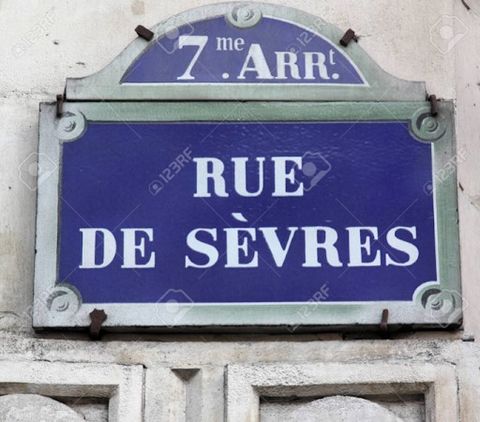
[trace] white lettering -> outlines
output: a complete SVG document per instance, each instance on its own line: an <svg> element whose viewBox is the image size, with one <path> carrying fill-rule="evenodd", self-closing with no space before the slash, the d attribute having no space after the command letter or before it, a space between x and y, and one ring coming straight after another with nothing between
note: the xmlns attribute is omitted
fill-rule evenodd
<svg viewBox="0 0 480 422"><path fill-rule="evenodd" d="M287 67L290 71L290 76L294 79L301 79L299 72L299 68L297 64L297 55L292 52L275 52L276 56L277 68L277 74L276 79L287 79L286 71Z"/></svg>
<svg viewBox="0 0 480 422"><path fill-rule="evenodd" d="M258 165L258 188L256 192L248 192L247 187L247 165L248 157L235 157L230 160L234 163L234 172L235 178L234 182L235 186L235 190L240 196L249 197L255 197L260 195L263 190L264 176L264 167L265 157L260 157L256 158L256 160L259 164Z"/></svg>
<svg viewBox="0 0 480 422"><path fill-rule="evenodd" d="M226 234L226 255L227 255L225 268L247 268L258 267L258 254L255 250L250 261L242 263L240 261L240 252L243 252L243 257L248 258L249 253L248 237L250 237L252 241L256 241L256 230L252 228L228 228L224 230ZM240 234L244 234L241 242L240 240Z"/></svg>
<svg viewBox="0 0 480 422"><path fill-rule="evenodd" d="M148 262L142 264L137 262L137 251L140 252L140 257L146 259L145 252L145 237L141 237L140 242L137 244L137 233L144 233L147 237L149 242L153 241L153 228L129 228L120 230L123 232L123 264L121 268L155 268L155 252L151 252L147 261Z"/></svg>
<svg viewBox="0 0 480 422"><path fill-rule="evenodd" d="M208 41L208 36L190 35L180 35L178 39L178 48L181 49L185 46L194 46L198 47L198 48L187 68L183 74L176 79L178 80L193 80L196 78L190 74L201 53L205 47Z"/></svg>
<svg viewBox="0 0 480 422"><path fill-rule="evenodd" d="M317 78L314 73L314 69L317 68L320 78L326 80L330 79L328 73L327 68L325 64L326 58L323 53L315 52L304 52L305 62L305 75L304 79L309 80L313 80Z"/></svg>
<svg viewBox="0 0 480 422"><path fill-rule="evenodd" d="M367 255L371 255L371 237L375 240L378 240L378 227L347 227L346 229L349 233L349 260L348 267L373 266L381 266L381 260L380 251L377 251L373 260L367 261L363 261L362 252L365 251ZM362 231L368 232L364 242L362 240ZM371 236L368 236L369 233Z"/></svg>
<svg viewBox="0 0 480 422"><path fill-rule="evenodd" d="M79 230L82 234L82 262L79 268L83 269L106 268L113 260L116 253L116 241L111 231L101 228L84 228ZM95 254L97 247L96 238L97 240L97 234L101 235L103 240L101 244L103 247L103 261L99 263L95 263Z"/></svg>
<svg viewBox="0 0 480 422"><path fill-rule="evenodd" d="M192 261L189 256L185 256L185 268L193 267L194 268L208 268L213 266L217 262L219 255L218 250L213 246L198 239L197 234L202 231L208 233L212 238L215 242L217 239L217 229L201 228L196 229L188 233L187 238L187 243L188 247L195 251L204 255L209 259L205 264L197 264Z"/></svg>
<svg viewBox="0 0 480 422"><path fill-rule="evenodd" d="M338 239L338 234L333 228L320 226L321 227L302 227L302 229L305 233L305 262L301 265L304 267L322 267L318 259L318 249L324 249L327 262L330 266L339 267L343 265L340 261L338 251L335 244ZM318 234L320 231L324 232L325 238L323 242L318 242Z"/></svg>
<svg viewBox="0 0 480 422"><path fill-rule="evenodd" d="M272 75L260 45L256 43L251 43L250 47L243 65L239 75L237 79L246 79L245 74L247 72L256 72L256 79L273 79ZM250 61L252 62L252 66L250 66Z"/></svg>
<svg viewBox="0 0 480 422"><path fill-rule="evenodd" d="M285 247L282 246L277 233L278 227L265 227L259 229L262 233L271 253L277 267L282 267L288 253L293 237L295 233L298 229L297 227L289 227L289 236L287 241Z"/></svg>
<svg viewBox="0 0 480 422"><path fill-rule="evenodd" d="M416 227L406 227L400 226L392 228L388 231L386 239L388 244L393 248L408 255L408 260L404 262L400 262L394 261L387 253L386 258L386 265L403 266L409 266L414 264L417 260L419 256L419 252L417 247L411 243L398 238L396 233L401 230L406 231L411 234L413 239L417 239Z"/></svg>
<svg viewBox="0 0 480 422"><path fill-rule="evenodd" d="M303 183L299 183L298 188L294 191L287 191L287 181L291 184L296 184L295 177L295 168L298 167L301 171L302 165L302 157L271 157L274 162L275 176L274 180L275 188L272 196L276 197L295 196L303 196ZM295 164L288 172L286 168L287 162L291 162Z"/></svg>
<svg viewBox="0 0 480 422"><path fill-rule="evenodd" d="M210 197L211 195L208 188L208 180L212 178L214 191L217 196L224 197L228 197L225 187L225 181L223 177L224 165L222 161L216 158L194 158L193 160L196 164L196 192L193 197ZM209 164L211 164L211 171L208 170Z"/></svg>

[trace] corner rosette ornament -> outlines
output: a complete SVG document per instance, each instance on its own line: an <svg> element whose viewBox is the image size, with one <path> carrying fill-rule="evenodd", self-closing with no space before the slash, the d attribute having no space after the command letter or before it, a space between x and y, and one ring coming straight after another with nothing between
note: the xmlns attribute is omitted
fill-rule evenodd
<svg viewBox="0 0 480 422"><path fill-rule="evenodd" d="M410 121L410 130L417 139L421 141L433 142L441 138L447 132L447 123L444 116L439 112L437 116L432 116L430 107L422 107L415 112Z"/></svg>
<svg viewBox="0 0 480 422"><path fill-rule="evenodd" d="M81 137L85 131L87 126L85 117L82 113L78 112L75 113L71 112L65 112L60 119L56 122L56 132L59 139L65 142L73 141Z"/></svg>
<svg viewBox="0 0 480 422"><path fill-rule="evenodd" d="M80 309L81 301L79 293L73 287L63 284L58 284L48 298L46 302L47 307L50 312L54 313L65 314L65 313L72 314L76 313Z"/></svg>
<svg viewBox="0 0 480 422"><path fill-rule="evenodd" d="M254 26L259 23L262 17L261 11L256 7L252 5L246 4L244 5L239 5L235 6L228 12L226 17L229 23L236 27L241 28L249 28Z"/></svg>
<svg viewBox="0 0 480 422"><path fill-rule="evenodd" d="M442 290L439 288L432 288L425 291L422 296L422 304L430 318L434 319L443 328L459 322L461 317L463 300L461 294L457 291L446 289Z"/></svg>

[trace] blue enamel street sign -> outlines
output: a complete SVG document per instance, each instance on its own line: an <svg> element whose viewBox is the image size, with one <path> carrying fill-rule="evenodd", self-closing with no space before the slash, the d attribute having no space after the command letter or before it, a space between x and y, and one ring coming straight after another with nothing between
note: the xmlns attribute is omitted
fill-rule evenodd
<svg viewBox="0 0 480 422"><path fill-rule="evenodd" d="M456 155L453 130L453 107L449 101L439 102L436 115L425 100L424 83L402 81L385 73L355 43L344 49L337 44L342 32L317 18L281 6L228 3L189 11L155 27L152 42L138 38L104 70L87 78L67 80L67 100L61 105L41 104L40 129L34 327L89 327L93 309L104 309L106 329L242 329L285 330L378 326L384 310L389 309L389 324L422 327L445 327L460 324L462 304L460 291L456 194Z"/></svg>
<svg viewBox="0 0 480 422"><path fill-rule="evenodd" d="M84 303L154 303L170 301L169 289L183 292L175 299L181 302L206 303L308 302L323 285L327 291L325 302L410 300L420 284L437 279L435 228L433 195L424 188L432 178L432 146L413 139L405 122L334 123L265 122L221 123L216 122L137 124L130 128L120 123L94 123L89 125L82 138L63 147L61 194L59 281L76 287Z"/></svg>

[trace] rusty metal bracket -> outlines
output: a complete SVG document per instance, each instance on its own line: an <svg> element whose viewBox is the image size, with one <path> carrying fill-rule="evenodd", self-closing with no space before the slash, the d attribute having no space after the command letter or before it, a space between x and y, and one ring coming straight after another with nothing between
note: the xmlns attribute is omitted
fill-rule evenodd
<svg viewBox="0 0 480 422"><path fill-rule="evenodd" d="M356 42L358 42L358 37L355 33L350 27L345 33L341 39L340 41L340 45L344 46L342 47L347 47L349 43L353 40Z"/></svg>
<svg viewBox="0 0 480 422"><path fill-rule="evenodd" d="M428 94L427 99L430 103L431 109L431 115L434 117L438 115L438 100L436 96L437 95L429 95Z"/></svg>
<svg viewBox="0 0 480 422"><path fill-rule="evenodd" d="M100 310L95 308L89 315L90 315L91 323L89 329L89 333L90 337L92 340L96 340L100 338L100 334L103 322L107 319L107 315L103 309Z"/></svg>
<svg viewBox="0 0 480 422"><path fill-rule="evenodd" d="M470 334L464 334L462 338L462 341L465 342L475 342L475 338L474 335Z"/></svg>
<svg viewBox="0 0 480 422"><path fill-rule="evenodd" d="M461 1L465 8L469 11L471 10L471 7L467 4L465 0L461 0Z"/></svg>
<svg viewBox="0 0 480 422"><path fill-rule="evenodd" d="M63 112L63 106L64 100L65 98L63 94L58 94L56 97L56 117L59 118L62 116Z"/></svg>
<svg viewBox="0 0 480 422"><path fill-rule="evenodd" d="M142 25L138 25L135 29L135 31L139 37L140 37L146 40L146 41L150 41L153 39L154 35L154 33L150 30Z"/></svg>
<svg viewBox="0 0 480 422"><path fill-rule="evenodd" d="M383 309L382 314L380 325L380 330L383 335L387 335L388 331L388 326L389 310L387 309Z"/></svg>

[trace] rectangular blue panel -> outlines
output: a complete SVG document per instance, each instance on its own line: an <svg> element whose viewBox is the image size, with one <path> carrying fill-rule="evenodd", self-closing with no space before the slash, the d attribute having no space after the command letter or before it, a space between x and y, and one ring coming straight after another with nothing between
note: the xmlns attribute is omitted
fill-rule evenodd
<svg viewBox="0 0 480 422"><path fill-rule="evenodd" d="M179 292L175 300L181 302L214 303L307 302L325 285L328 291L327 302L411 301L416 288L423 283L437 280L434 198L428 184L432 179L432 146L412 138L406 122L387 122L267 122L89 123L84 135L76 141L64 143L61 172L59 281L75 286L85 303L154 303L169 300L172 292ZM87 251L85 229L96 229L93 257L96 268L87 267L93 252ZM142 229L132 233L136 247L133 252L125 230ZM204 164L208 173L220 169L216 182L201 171ZM245 158L247 171L245 187L241 172ZM130 261L150 268L127 268Z"/></svg>

